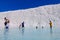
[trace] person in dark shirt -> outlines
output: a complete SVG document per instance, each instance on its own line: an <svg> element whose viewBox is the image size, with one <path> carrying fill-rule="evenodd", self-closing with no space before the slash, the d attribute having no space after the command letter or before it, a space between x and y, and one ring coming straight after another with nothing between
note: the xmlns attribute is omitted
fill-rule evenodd
<svg viewBox="0 0 60 40"><path fill-rule="evenodd" d="M24 27L24 20L22 23L22 27Z"/></svg>
<svg viewBox="0 0 60 40"><path fill-rule="evenodd" d="M8 25L10 21L5 17L4 20L5 20L4 24L7 30L8 27L7 25Z"/></svg>

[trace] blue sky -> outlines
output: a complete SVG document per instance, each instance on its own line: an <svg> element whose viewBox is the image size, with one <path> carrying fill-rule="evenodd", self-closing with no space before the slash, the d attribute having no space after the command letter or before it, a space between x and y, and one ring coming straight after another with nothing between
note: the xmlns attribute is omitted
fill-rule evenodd
<svg viewBox="0 0 60 40"><path fill-rule="evenodd" d="M24 9L32 8L45 5L58 4L60 3L60 1L58 0L0 0L0 12L5 11L13 10Z"/></svg>

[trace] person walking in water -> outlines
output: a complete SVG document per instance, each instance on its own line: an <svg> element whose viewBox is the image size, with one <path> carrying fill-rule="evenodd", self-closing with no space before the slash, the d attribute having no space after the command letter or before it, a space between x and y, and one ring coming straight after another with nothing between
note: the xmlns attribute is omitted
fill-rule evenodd
<svg viewBox="0 0 60 40"><path fill-rule="evenodd" d="M4 24L6 28L7 30L8 28L8 26L10 22L8 18L7 20L6 16L4 19L5 20Z"/></svg>
<svg viewBox="0 0 60 40"><path fill-rule="evenodd" d="M24 28L24 21L19 25L19 29L20 27Z"/></svg>
<svg viewBox="0 0 60 40"><path fill-rule="evenodd" d="M50 24L50 28L52 28L52 21L50 21L49 26Z"/></svg>

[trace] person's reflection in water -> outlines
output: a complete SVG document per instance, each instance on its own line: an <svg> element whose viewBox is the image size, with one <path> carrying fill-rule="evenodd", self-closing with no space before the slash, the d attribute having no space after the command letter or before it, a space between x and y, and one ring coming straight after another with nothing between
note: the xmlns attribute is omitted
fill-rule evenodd
<svg viewBox="0 0 60 40"><path fill-rule="evenodd" d="M21 32L23 36L24 34L25 27L20 27L22 28L19 28L20 34Z"/></svg>
<svg viewBox="0 0 60 40"><path fill-rule="evenodd" d="M52 33L52 28L50 28L50 33L52 36L53 31Z"/></svg>
<svg viewBox="0 0 60 40"><path fill-rule="evenodd" d="M24 28L22 28L22 35L24 35Z"/></svg>
<svg viewBox="0 0 60 40"><path fill-rule="evenodd" d="M8 40L8 31L10 30L5 28L4 31L4 40Z"/></svg>
<svg viewBox="0 0 60 40"><path fill-rule="evenodd" d="M53 31L51 27L50 29L50 40L52 40L53 36Z"/></svg>

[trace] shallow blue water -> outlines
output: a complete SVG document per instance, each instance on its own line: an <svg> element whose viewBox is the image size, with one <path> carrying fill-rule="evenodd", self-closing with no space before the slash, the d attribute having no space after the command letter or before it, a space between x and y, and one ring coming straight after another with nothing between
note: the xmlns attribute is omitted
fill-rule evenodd
<svg viewBox="0 0 60 40"><path fill-rule="evenodd" d="M15 27L17 28L4 29L0 30L0 40L60 40L60 29L55 27L51 29L49 27L47 28L43 27L45 28L38 28L36 29L35 27L31 27L27 28L28 27L22 28L21 28Z"/></svg>

